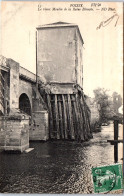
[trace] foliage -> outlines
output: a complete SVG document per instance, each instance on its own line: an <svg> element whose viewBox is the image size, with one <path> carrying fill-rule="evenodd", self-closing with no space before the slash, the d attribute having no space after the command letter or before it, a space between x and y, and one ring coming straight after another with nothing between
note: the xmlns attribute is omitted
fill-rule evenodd
<svg viewBox="0 0 124 196"><path fill-rule="evenodd" d="M93 91L95 96L95 101L97 104L98 109L100 118L100 122L103 123L101 122L106 122L109 117L110 119L111 115L114 115L113 108L113 103L111 98L108 94L106 89L102 88L98 88Z"/></svg>

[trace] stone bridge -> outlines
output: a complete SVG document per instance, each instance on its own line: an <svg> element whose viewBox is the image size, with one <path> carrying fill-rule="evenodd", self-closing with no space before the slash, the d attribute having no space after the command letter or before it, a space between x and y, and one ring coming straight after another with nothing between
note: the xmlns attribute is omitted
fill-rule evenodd
<svg viewBox="0 0 124 196"><path fill-rule="evenodd" d="M8 59L2 56L0 56L0 81L1 85L0 94L0 106L1 122L1 126L0 128L5 131L5 122L9 123L8 124L8 131L10 136L12 134L9 132L13 130L14 130L14 137L16 137L17 131L18 131L17 122L15 121L18 121L18 116L24 114L25 118L29 120L29 136L27 135L28 140L47 140L48 138L48 113L46 105L36 87L36 75L22 67L18 63L11 59ZM4 119L4 117L10 118L9 119L9 121ZM1 139L2 143L3 141L3 136ZM3 132L4 137L5 136L5 132ZM11 115L13 118L11 119L10 120ZM14 118L14 121L10 121ZM10 131L10 126L12 128ZM2 136L2 131L1 134Z"/></svg>
<svg viewBox="0 0 124 196"><path fill-rule="evenodd" d="M36 83L36 75L22 67L18 63L11 59L8 59L2 56L1 55L0 61L0 65L1 85L0 112L5 116L9 115L14 115L17 113L22 113L27 115L30 117L29 128L29 140L36 140L59 139L74 139L83 141L88 139L92 137L90 126L90 111L87 105L85 100L83 91L79 86L74 83L53 83L46 85L50 87L48 89L42 85L42 80L38 75Z"/></svg>
<svg viewBox="0 0 124 196"><path fill-rule="evenodd" d="M5 114L9 113L12 109L19 109L24 112L31 116L32 112L39 110L39 111L44 110L45 103L37 90L36 85L36 75L22 67L18 63L11 59L8 59L2 56L0 58L0 65L1 87L2 87L0 92L1 94L0 105L0 109L1 113ZM37 107L36 100L39 100L40 98L40 103Z"/></svg>

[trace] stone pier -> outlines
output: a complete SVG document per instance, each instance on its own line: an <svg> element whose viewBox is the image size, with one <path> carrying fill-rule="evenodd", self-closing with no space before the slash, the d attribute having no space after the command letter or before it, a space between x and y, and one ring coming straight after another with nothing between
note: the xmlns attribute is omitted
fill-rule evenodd
<svg viewBox="0 0 124 196"><path fill-rule="evenodd" d="M13 115L12 115L0 117L0 121L1 125L0 130L0 148L1 150L10 151L18 151L22 152L27 149L29 148L29 116L24 114L15 114Z"/></svg>

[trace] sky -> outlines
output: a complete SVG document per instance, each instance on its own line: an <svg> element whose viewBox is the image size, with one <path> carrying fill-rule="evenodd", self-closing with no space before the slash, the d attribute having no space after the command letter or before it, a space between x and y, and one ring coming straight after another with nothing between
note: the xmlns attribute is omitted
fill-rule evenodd
<svg viewBox="0 0 124 196"><path fill-rule="evenodd" d="M83 78L84 83L83 85L84 93L89 96L93 97L93 90L99 87L104 88L109 90L110 94L115 91L122 95L123 93L122 81L123 77L123 12L122 14L123 9L122 2L101 2L98 4L94 5L89 2L76 2L72 3L68 2L16 2L1 2L1 29L1 35L0 39L1 43L1 54L7 58L10 58L20 63L20 67L21 66L35 73L36 73L36 46L35 39L36 27L40 25L52 23L60 21L64 22L73 23L78 25L84 42L83 51ZM60 10L52 11L53 8L57 8ZM52 10L43 10L43 8L49 8ZM76 7L80 5L78 4L83 4L82 7ZM71 7L71 11L67 9ZM38 12L38 6L40 9ZM92 8L94 10L89 10ZM67 10L63 10L66 8Z"/></svg>

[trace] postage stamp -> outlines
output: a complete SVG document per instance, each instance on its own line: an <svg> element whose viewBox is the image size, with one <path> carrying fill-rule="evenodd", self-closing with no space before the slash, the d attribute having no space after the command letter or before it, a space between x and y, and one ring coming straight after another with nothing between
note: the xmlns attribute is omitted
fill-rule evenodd
<svg viewBox="0 0 124 196"><path fill-rule="evenodd" d="M124 185L123 187L123 179L122 164L116 164L112 165L104 166L92 168L92 175L94 188L94 192L97 193L101 193L106 192L106 193L114 190L118 190L123 189Z"/></svg>

